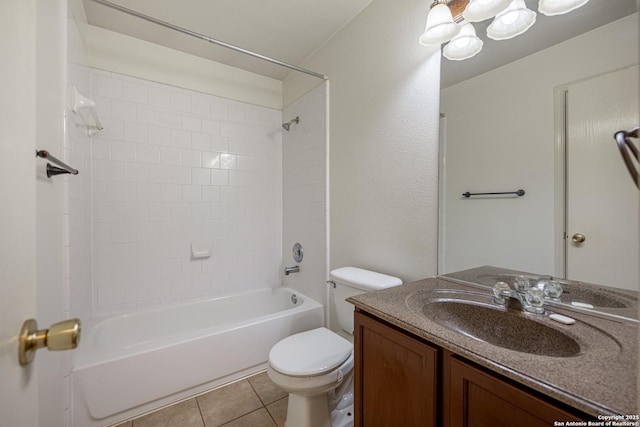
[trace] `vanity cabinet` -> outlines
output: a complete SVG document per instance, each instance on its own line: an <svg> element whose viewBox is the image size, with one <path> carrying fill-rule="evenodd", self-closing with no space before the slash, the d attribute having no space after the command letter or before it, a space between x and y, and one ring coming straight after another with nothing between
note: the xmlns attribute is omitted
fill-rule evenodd
<svg viewBox="0 0 640 427"><path fill-rule="evenodd" d="M554 422L579 421L586 419L561 408L558 404L553 404L521 386L519 386L466 362L462 359L448 352L444 352L445 392L448 387L448 396L444 414L445 424L451 427L476 426L509 427L514 425L525 427L554 426Z"/></svg>
<svg viewBox="0 0 640 427"><path fill-rule="evenodd" d="M354 389L355 397L354 406L356 427L392 427L433 426L437 425L437 363L439 350L366 315L356 311L354 328L355 364Z"/></svg>
<svg viewBox="0 0 640 427"><path fill-rule="evenodd" d="M357 309L354 316L354 344L355 348L354 389L355 427L387 427L434 426L457 427L510 427L515 425L523 427L553 426L555 421L588 420L589 416L546 397L539 393L476 365L462 357L403 331Z"/></svg>

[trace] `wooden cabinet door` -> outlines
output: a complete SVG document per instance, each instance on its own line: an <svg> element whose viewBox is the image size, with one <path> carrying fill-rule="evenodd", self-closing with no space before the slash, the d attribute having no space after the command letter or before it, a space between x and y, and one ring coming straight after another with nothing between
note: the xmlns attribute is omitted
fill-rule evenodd
<svg viewBox="0 0 640 427"><path fill-rule="evenodd" d="M437 362L438 350L420 341L398 331L368 316L356 311L355 316L355 376L354 380L355 394L355 425L359 427L410 427L415 426L428 427L437 425L437 400L436 396L437 376Z"/></svg>
<svg viewBox="0 0 640 427"><path fill-rule="evenodd" d="M555 421L583 420L529 392L454 357L447 355L445 364L445 389L449 390L450 398L444 407L448 407L445 425L452 427L530 427L553 426Z"/></svg>

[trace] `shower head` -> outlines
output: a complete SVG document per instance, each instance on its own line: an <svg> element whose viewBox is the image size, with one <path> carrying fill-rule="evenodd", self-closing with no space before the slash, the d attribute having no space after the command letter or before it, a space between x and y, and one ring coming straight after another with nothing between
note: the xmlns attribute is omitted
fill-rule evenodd
<svg viewBox="0 0 640 427"><path fill-rule="evenodd" d="M293 123L298 124L300 120L299 117L300 116L298 116L293 119L287 122L282 124L282 126L286 131L290 131L290 128Z"/></svg>

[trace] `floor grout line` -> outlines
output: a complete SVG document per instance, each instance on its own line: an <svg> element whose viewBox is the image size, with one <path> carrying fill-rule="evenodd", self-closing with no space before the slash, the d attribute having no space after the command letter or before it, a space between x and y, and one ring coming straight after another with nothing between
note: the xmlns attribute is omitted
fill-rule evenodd
<svg viewBox="0 0 640 427"><path fill-rule="evenodd" d="M202 421L202 425L205 427L207 427L205 422L204 417L202 413L202 408L201 410L199 399L198 401L197 397L193 397L193 399L195 399L196 404L198 408L199 413Z"/></svg>
<svg viewBox="0 0 640 427"><path fill-rule="evenodd" d="M278 423L267 406L272 405L285 399L289 396L287 395L267 404L260 395L256 387L248 379L262 374L260 373L256 373L228 384L200 394L185 399L170 405L167 405L164 409L168 408L182 402L185 402L191 399L194 399L197 407L201 422L204 427L222 427L234 422L241 418L258 411L263 408L266 411L274 426L277 427ZM214 426L208 426L205 420L201 404L198 397L213 391L241 381L247 381L248 384L260 403L259 407L243 414L222 424ZM143 416L130 420L131 426L135 427L136 422ZM115 427L122 427L120 423ZM153 411L148 414L150 414L158 411Z"/></svg>

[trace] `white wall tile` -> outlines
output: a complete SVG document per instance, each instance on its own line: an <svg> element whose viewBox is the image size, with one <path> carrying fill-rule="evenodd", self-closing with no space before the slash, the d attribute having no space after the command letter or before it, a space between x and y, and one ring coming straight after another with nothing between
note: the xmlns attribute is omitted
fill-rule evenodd
<svg viewBox="0 0 640 427"><path fill-rule="evenodd" d="M164 108L170 108L171 104L171 93L167 90L154 87L148 87L148 104L155 107Z"/></svg>
<svg viewBox="0 0 640 427"><path fill-rule="evenodd" d="M210 109L211 103L209 97L203 96L193 96L191 104L191 113L198 116L204 116L208 117L210 114Z"/></svg>
<svg viewBox="0 0 640 427"><path fill-rule="evenodd" d="M142 123L156 126L160 124L160 113L156 109L148 108L141 106L137 106L136 119L139 123Z"/></svg>
<svg viewBox="0 0 640 427"><path fill-rule="evenodd" d="M171 144L171 129L167 127L153 126L149 126L149 138L148 143L155 145L163 146L167 146Z"/></svg>
<svg viewBox="0 0 640 427"><path fill-rule="evenodd" d="M192 132L191 137L192 148L197 150L206 151L211 151L211 135L204 133Z"/></svg>
<svg viewBox="0 0 640 427"><path fill-rule="evenodd" d="M136 118L136 105L132 103L123 101L115 100L111 100L111 118L119 120L128 121L134 121Z"/></svg>
<svg viewBox="0 0 640 427"><path fill-rule="evenodd" d="M182 150L182 166L196 167L198 168L202 166L202 152L193 150Z"/></svg>
<svg viewBox="0 0 640 427"><path fill-rule="evenodd" d="M227 137L220 136L216 135L212 135L211 140L211 151L218 152L227 152L229 148L229 142Z"/></svg>
<svg viewBox="0 0 640 427"><path fill-rule="evenodd" d="M220 123L219 121L203 119L201 122L202 132L213 135L220 135L221 129Z"/></svg>
<svg viewBox="0 0 640 427"><path fill-rule="evenodd" d="M202 155L202 167L209 168L220 168L221 154L217 153L209 152L204 152Z"/></svg>
<svg viewBox="0 0 640 427"><path fill-rule="evenodd" d="M210 102L210 114L211 118L219 120L227 120L229 116L229 104L225 101L213 98Z"/></svg>
<svg viewBox="0 0 640 427"><path fill-rule="evenodd" d="M88 290L88 296L95 295L93 313L98 314L115 313L214 295L222 295L277 284L280 268L277 264L281 256L282 191L278 183L282 177L280 112L116 74L92 70L93 90L104 114L105 131L94 137L92 162L92 186L72 188L73 194L81 197L92 190L93 206L88 200L74 206L69 221L93 221L93 252L88 242L85 251L94 271L93 290ZM190 260L190 243L212 238L215 256L208 260ZM239 273L241 247L249 241L254 249L248 260L242 260L243 271ZM83 203L94 211L81 216Z"/></svg>
<svg viewBox="0 0 640 427"><path fill-rule="evenodd" d="M182 150L177 148L167 147L160 147L160 163L164 165L173 165L177 166L182 164Z"/></svg>
<svg viewBox="0 0 640 427"><path fill-rule="evenodd" d="M182 128L188 131L195 132L199 132L203 131L202 126L202 119L189 115L183 114L182 117Z"/></svg>
<svg viewBox="0 0 640 427"><path fill-rule="evenodd" d="M127 141L142 143L147 143L149 140L149 130L148 126L144 124L127 121L126 120L124 128L124 139Z"/></svg>
<svg viewBox="0 0 640 427"><path fill-rule="evenodd" d="M147 104L148 100L148 88L143 85L128 81L123 82L123 97L125 101L133 102L140 104Z"/></svg>
<svg viewBox="0 0 640 427"><path fill-rule="evenodd" d="M137 144L136 151L137 149L137 161L145 163L153 163L155 164L160 163L160 155L161 147L156 145L144 144Z"/></svg>
<svg viewBox="0 0 640 427"><path fill-rule="evenodd" d="M211 174L212 170L205 168L192 168L192 174L191 183L198 185L211 185Z"/></svg>
<svg viewBox="0 0 640 427"><path fill-rule="evenodd" d="M123 99L123 83L122 79L112 77L98 74L94 73L92 80L92 92L99 96L107 98L118 99Z"/></svg>
<svg viewBox="0 0 640 427"><path fill-rule="evenodd" d="M191 97L185 93L173 92L171 94L171 109L176 111L187 112L191 112Z"/></svg>
<svg viewBox="0 0 640 427"><path fill-rule="evenodd" d="M191 184L191 168L178 166L171 166L171 182L175 184Z"/></svg>
<svg viewBox="0 0 640 427"><path fill-rule="evenodd" d="M226 170L211 169L211 185L218 186L225 186L229 185L229 172Z"/></svg>
<svg viewBox="0 0 640 427"><path fill-rule="evenodd" d="M191 132L184 130L171 128L171 145L176 147L183 148L191 148Z"/></svg>

